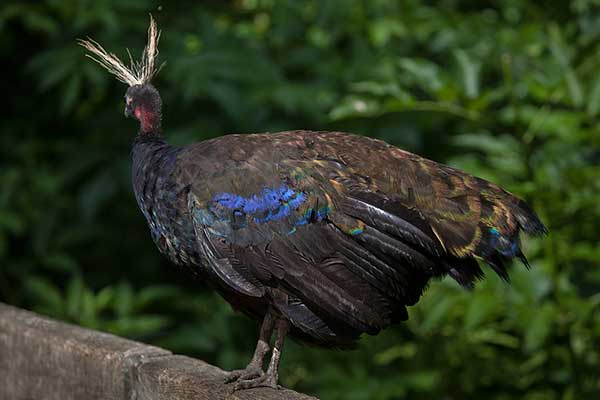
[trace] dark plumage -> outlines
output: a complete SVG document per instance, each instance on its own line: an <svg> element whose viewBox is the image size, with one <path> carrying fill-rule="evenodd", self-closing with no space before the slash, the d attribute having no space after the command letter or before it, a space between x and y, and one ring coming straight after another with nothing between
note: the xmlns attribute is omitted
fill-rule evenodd
<svg viewBox="0 0 600 400"><path fill-rule="evenodd" d="M536 234L545 232L545 228L531 209L521 200L493 184L396 148L378 140L337 132L292 131L269 134L230 135L180 148L171 147L157 133L137 136L133 149L133 182L138 203L149 223L155 243L173 262L188 266L214 283L227 297L242 296L234 305L250 315L262 317L270 305L293 323L292 333L324 346L350 347L363 332L374 334L394 321L407 319L405 307L416 303L430 278L447 274L468 288L483 274L474 258L484 259L503 278L507 278L507 263L514 257L524 259L519 246L519 231Z"/></svg>
<svg viewBox="0 0 600 400"><path fill-rule="evenodd" d="M375 334L393 323L407 319L406 307L417 303L430 278L448 275L467 288L483 275L476 258L487 262L502 279L508 279L507 266L515 256L528 265L519 245L519 233L540 234L547 232L537 215L525 202L492 183L388 145L380 140L338 132L293 131L268 134L229 135L180 148L170 146L163 138L160 125L160 95L148 82L130 87L126 95L126 114L137 118L142 125L133 145L133 184L137 202L150 227L152 238L162 253L213 285L236 308L264 323L253 361L245 370L232 373L240 388L262 385L276 386L280 350L286 333L315 344L338 348L352 348L362 333ZM278 332L269 370L263 375L262 363L273 328Z"/></svg>

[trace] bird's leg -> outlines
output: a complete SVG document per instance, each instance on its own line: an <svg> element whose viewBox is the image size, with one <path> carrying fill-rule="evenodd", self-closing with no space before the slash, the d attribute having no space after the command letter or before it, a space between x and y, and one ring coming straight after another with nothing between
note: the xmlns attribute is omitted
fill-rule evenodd
<svg viewBox="0 0 600 400"><path fill-rule="evenodd" d="M289 331L290 327L290 321L283 319L279 319L276 324L277 326L276 338L273 349L271 358L266 374L267 380L265 381L266 385L270 387L277 388L278 376L278 371L280 360L281 355L286 335Z"/></svg>
<svg viewBox="0 0 600 400"><path fill-rule="evenodd" d="M275 317L270 307L263 320L261 327L258 341L252 359L245 369L235 370L228 373L224 382L229 383L238 380L247 380L264 375L263 368L263 363L264 357L270 349L269 343L271 338L275 321Z"/></svg>
<svg viewBox="0 0 600 400"><path fill-rule="evenodd" d="M290 328L290 322L285 319L279 319L275 322L276 328L276 336L270 362L266 373L258 377L247 380L238 380L235 386L235 390L246 389L260 387L270 387L275 389L279 388L278 383L278 371L280 360L285 338Z"/></svg>

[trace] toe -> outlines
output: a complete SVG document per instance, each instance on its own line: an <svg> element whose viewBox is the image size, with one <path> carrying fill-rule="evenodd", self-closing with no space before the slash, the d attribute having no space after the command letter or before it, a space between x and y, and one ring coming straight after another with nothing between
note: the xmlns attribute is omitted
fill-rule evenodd
<svg viewBox="0 0 600 400"><path fill-rule="evenodd" d="M276 382L278 381L277 377L271 376L269 376L263 383L263 387L269 387L277 390L283 388Z"/></svg>
<svg viewBox="0 0 600 400"><path fill-rule="evenodd" d="M264 375L253 379L243 380L238 380L235 384L234 389L235 391L248 389L260 387L263 387L263 383L266 379Z"/></svg>
<svg viewBox="0 0 600 400"><path fill-rule="evenodd" d="M264 373L261 368L253 367L248 367L245 369L235 370L227 373L225 379L225 383L231 383L237 381L242 381L251 380L255 378L261 377Z"/></svg>
<svg viewBox="0 0 600 400"><path fill-rule="evenodd" d="M247 368L242 374L239 378L239 380L249 380L261 377L265 374L264 373L260 368Z"/></svg>
<svg viewBox="0 0 600 400"><path fill-rule="evenodd" d="M241 379L237 380L234 387L234 391L262 387L267 387L275 389L279 389L281 388L277 383L277 377L273 375L263 374L252 379L243 380Z"/></svg>
<svg viewBox="0 0 600 400"><path fill-rule="evenodd" d="M230 383L235 381L238 380L241 375L243 370L235 370L226 373L224 380L225 383Z"/></svg>

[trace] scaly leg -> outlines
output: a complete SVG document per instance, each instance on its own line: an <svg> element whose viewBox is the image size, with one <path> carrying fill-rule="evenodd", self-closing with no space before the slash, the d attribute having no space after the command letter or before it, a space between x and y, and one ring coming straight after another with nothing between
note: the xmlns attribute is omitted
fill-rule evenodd
<svg viewBox="0 0 600 400"><path fill-rule="evenodd" d="M270 307L263 320L261 327L258 341L252 359L245 369L234 370L228 373L225 379L225 383L230 383L239 380L247 380L264 375L263 369L263 364L264 356L269 352L270 348L269 344L271 337L275 321L275 317Z"/></svg>
<svg viewBox="0 0 600 400"><path fill-rule="evenodd" d="M239 390L260 387L270 387L275 389L279 388L278 383L278 371L280 360L285 338L290 328L290 322L284 319L278 319L276 322L276 337L270 362L266 373L260 376L246 380L238 380L235 385L234 390Z"/></svg>

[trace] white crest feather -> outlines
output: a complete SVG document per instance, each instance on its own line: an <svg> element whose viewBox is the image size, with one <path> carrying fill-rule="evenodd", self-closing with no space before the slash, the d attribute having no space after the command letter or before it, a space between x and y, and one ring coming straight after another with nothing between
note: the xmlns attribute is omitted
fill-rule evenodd
<svg viewBox="0 0 600 400"><path fill-rule="evenodd" d="M126 66L115 54L109 53L97 42L89 37L87 40L78 40L79 44L88 50L92 54L85 55L101 65L117 78L118 80L131 86L149 83L158 70L155 65L156 60L158 53L158 44L160 36L155 20L150 15L150 26L148 30L148 41L143 53L140 61L134 61L128 49L130 63L130 67Z"/></svg>

